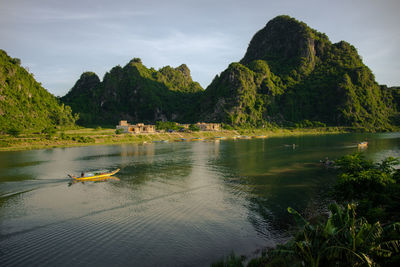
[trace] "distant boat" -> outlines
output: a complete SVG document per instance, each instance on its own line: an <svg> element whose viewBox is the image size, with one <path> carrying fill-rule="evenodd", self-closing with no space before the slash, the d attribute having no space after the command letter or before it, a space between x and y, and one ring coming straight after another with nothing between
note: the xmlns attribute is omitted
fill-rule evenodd
<svg viewBox="0 0 400 267"><path fill-rule="evenodd" d="M267 138L267 136L265 135L256 135L258 136L254 136L254 138L260 139Z"/></svg>
<svg viewBox="0 0 400 267"><path fill-rule="evenodd" d="M106 171L102 172L88 173L85 175L80 177L76 177L68 174L68 176L76 180L81 181L90 180L99 178L103 178L111 176L117 173L120 169L117 169L111 172Z"/></svg>
<svg viewBox="0 0 400 267"><path fill-rule="evenodd" d="M197 137L195 138L190 139L193 141L202 141L205 139Z"/></svg>
<svg viewBox="0 0 400 267"><path fill-rule="evenodd" d="M368 147L368 142L364 141L365 142L362 142L358 144L358 148L364 148Z"/></svg>

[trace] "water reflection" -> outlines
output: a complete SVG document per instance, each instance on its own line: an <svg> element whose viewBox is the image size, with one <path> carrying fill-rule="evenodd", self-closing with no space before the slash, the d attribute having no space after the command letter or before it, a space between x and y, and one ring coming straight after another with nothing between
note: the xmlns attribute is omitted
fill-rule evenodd
<svg viewBox="0 0 400 267"><path fill-rule="evenodd" d="M399 155L400 147L399 134L379 135L347 135L307 137L293 137L228 141L163 143L139 145L100 146L0 153L0 252L0 265L83 265L87 266L112 265L174 266L179 265L204 266L233 250L240 254L250 254L260 247L273 245L288 237L285 230L293 223L286 210L289 205L306 215L322 208L328 200L326 193L335 179L334 170L323 168L318 161L327 157L333 160L343 155L357 151L357 143L367 138L369 146L364 152L367 157L374 159ZM72 184L65 174L105 169L111 170L121 168L117 176L104 180ZM284 144L296 144L295 149ZM82 251L83 247L92 249Z"/></svg>
<svg viewBox="0 0 400 267"><path fill-rule="evenodd" d="M82 180L71 179L71 181L69 181L68 186L71 186L75 184L83 184L91 182L98 182L115 181L120 181L120 179L118 177L114 176L110 176L108 177L94 178Z"/></svg>

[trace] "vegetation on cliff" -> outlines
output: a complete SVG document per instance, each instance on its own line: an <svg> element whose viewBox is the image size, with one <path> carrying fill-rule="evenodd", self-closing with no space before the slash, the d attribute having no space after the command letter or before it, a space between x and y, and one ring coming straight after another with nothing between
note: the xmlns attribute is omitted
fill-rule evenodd
<svg viewBox="0 0 400 267"><path fill-rule="evenodd" d="M395 110L387 105L382 91L370 69L364 65L354 46L342 41L333 45L326 35L310 28L304 23L287 16L278 16L271 21L253 37L243 59L238 63L232 63L221 75L217 76L206 90L201 102L201 112L203 119L220 121L236 125L250 125L257 126L272 122L279 125L290 126L302 121L321 122L329 125L348 126L364 128L371 130L383 130L390 129L391 122L389 119Z"/></svg>
<svg viewBox="0 0 400 267"><path fill-rule="evenodd" d="M144 66L139 58L133 58L125 67L117 66L106 73L102 81L92 72L83 73L72 89L62 99L63 102L70 105L74 111L80 113L80 118L79 123L83 125L98 124L108 124L113 125L122 119L128 120L132 122L154 122L158 120L166 120L189 121L192 115L191 106L196 100L196 96L204 90L201 87L197 82L193 82L191 77L189 68L184 64L176 68L168 66L162 68L158 71L152 68L149 69Z"/></svg>
<svg viewBox="0 0 400 267"><path fill-rule="evenodd" d="M4 51L0 49L0 133L8 133L13 135L17 135L22 132L38 132L58 126L72 126L78 117L72 114L70 107L59 103L58 99L42 87L26 69L21 66L21 61L16 58L12 58Z"/></svg>
<svg viewBox="0 0 400 267"><path fill-rule="evenodd" d="M380 131L391 130L393 125L400 125L399 107L400 95L398 88L389 88L378 85L372 72L362 61L355 47L344 41L332 44L327 36L288 16L278 16L267 23L265 27L254 35L242 60L232 64L212 81L205 91L198 83L192 81L189 70L185 64L175 68L167 66L157 71L152 68L147 69L137 57L123 67L117 66L104 76L103 82L93 73L84 73L67 95L61 99L80 115L80 123L84 125L93 124L107 124L114 125L119 119L126 119L133 122L177 121L190 123L198 121L220 122L239 127L254 127L285 126L294 127L311 126L347 126L370 131Z"/></svg>

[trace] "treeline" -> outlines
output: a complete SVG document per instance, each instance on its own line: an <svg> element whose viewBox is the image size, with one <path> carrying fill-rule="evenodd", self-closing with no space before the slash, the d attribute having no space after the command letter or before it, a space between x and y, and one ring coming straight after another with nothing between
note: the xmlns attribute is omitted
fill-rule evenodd
<svg viewBox="0 0 400 267"><path fill-rule="evenodd" d="M287 211L292 214L298 228L292 240L275 248L264 252L261 257L250 260L247 266L400 266L400 170L395 168L400 163L398 159L387 158L378 164L366 159L360 154L351 154L343 157L334 163L338 173L338 180L332 191L335 202L328 207L329 216L320 215L316 218L306 219L296 211L289 207ZM243 266L243 258L232 255L226 259L212 265L214 266Z"/></svg>

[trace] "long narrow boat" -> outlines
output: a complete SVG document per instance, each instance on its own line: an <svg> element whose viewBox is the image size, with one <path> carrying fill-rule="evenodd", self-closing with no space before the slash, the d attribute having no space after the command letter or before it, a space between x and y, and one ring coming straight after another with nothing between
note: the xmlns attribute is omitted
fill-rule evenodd
<svg viewBox="0 0 400 267"><path fill-rule="evenodd" d="M111 172L107 172L95 173L93 175L80 177L76 177L68 174L68 176L76 180L81 181L89 180L94 179L108 177L113 175L117 173L120 169L117 169Z"/></svg>
<svg viewBox="0 0 400 267"><path fill-rule="evenodd" d="M358 148L367 148L368 146L368 142L364 141L366 142L362 142L358 144Z"/></svg>

